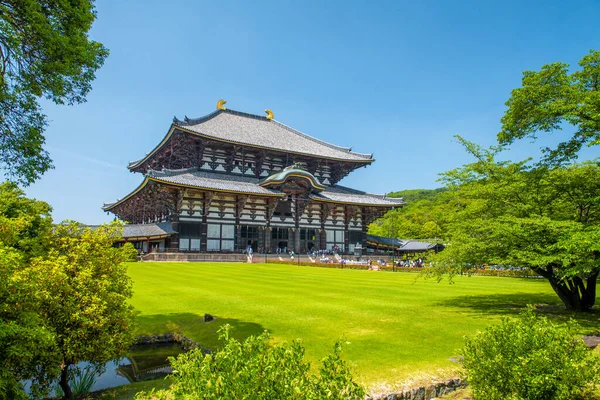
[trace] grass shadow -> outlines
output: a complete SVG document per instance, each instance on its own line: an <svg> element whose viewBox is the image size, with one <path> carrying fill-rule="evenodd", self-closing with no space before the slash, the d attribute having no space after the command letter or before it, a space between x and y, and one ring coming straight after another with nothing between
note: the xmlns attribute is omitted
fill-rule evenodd
<svg viewBox="0 0 600 400"><path fill-rule="evenodd" d="M498 315L507 316L516 315L525 308L528 304L535 305L538 313L558 322L565 322L571 319L575 320L579 325L581 334L598 334L600 331L600 309L597 304L591 312L575 312L566 310L559 298L552 294L513 293L509 294L498 294L463 296L455 297L439 302L434 306L448 307L462 309L469 313L481 315Z"/></svg>
<svg viewBox="0 0 600 400"><path fill-rule="evenodd" d="M145 335L169 333L179 333L199 343L199 344L212 350L217 349L220 345L218 338L218 330L223 326L229 324L232 328L230 332L232 337L240 341L245 339L250 336L255 336L264 332L266 328L259 324L252 322L229 318L222 318L218 315L212 315L215 319L209 322L204 322L203 315L191 313L170 313L168 314L151 314L139 315L137 318L138 327L136 331L136 335Z"/></svg>

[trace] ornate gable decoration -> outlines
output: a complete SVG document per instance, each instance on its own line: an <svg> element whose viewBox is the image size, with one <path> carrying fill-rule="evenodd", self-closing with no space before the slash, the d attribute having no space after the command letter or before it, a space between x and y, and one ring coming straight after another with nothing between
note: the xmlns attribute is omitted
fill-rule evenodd
<svg viewBox="0 0 600 400"><path fill-rule="evenodd" d="M325 186L322 185L316 177L309 172L305 170L301 164L296 163L277 172L264 179L264 180L258 184L263 187L279 190L285 193L302 196L306 196L312 193L317 193L325 190Z"/></svg>

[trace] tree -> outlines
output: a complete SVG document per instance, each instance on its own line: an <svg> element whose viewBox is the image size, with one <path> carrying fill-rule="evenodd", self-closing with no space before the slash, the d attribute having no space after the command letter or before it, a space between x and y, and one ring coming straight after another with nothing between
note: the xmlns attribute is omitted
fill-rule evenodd
<svg viewBox="0 0 600 400"><path fill-rule="evenodd" d="M403 197L408 205L393 211L388 212L384 217L377 220L369 226L369 233L381 236L395 236L399 238L414 239L443 239L446 234L446 229L453 202L457 201L453 193L444 188L430 190L420 189L395 192L389 197Z"/></svg>
<svg viewBox="0 0 600 400"><path fill-rule="evenodd" d="M46 387L59 371L53 367L52 351L53 333L43 325L38 313L38 308L33 294L37 288L37 282L15 282L14 277L24 269L31 258L43 254L49 244L48 238L51 230L50 208L46 203L25 198L24 193L13 184L4 183L0 185L0 344L0 399L14 399L27 398L22 389L21 380L28 379L32 381L32 392L36 393L37 389Z"/></svg>
<svg viewBox="0 0 600 400"><path fill-rule="evenodd" d="M95 76L95 72L103 63L109 52L99 43L89 40L88 33L96 16L92 0L64 1L18 0L0 0L0 132L2 139L0 143L0 164L8 178L25 185L30 184L51 167L51 159L43 147L45 140L44 131L47 126L47 118L43 113L38 100L43 97L55 103L72 105L84 102Z"/></svg>
<svg viewBox="0 0 600 400"><path fill-rule="evenodd" d="M103 225L94 229L72 222L55 226L52 232L53 244L46 256L32 259L29 267L14 277L16 283L41 282L35 293L35 299L39 307L38 312L44 324L54 335L53 349L55 356L55 365L60 366L60 377L59 384L64 393L64 399L73 399L69 381L73 368L79 361L87 361L99 368L108 361L122 357L133 341L133 330L135 313L132 306L126 301L132 297L132 283L126 272L125 262L135 250L131 245L117 248L112 245L121 234L121 224Z"/></svg>
<svg viewBox="0 0 600 400"><path fill-rule="evenodd" d="M442 178L460 200L453 212L448 227L448 244L445 250L437 255L436 272L448 272L467 271L477 266L491 264L529 268L546 279L568 309L579 311L589 311L595 303L597 279L600 273L600 166L596 161L551 168L540 166L531 166L528 161L516 163L494 161L497 150L484 150L463 140L467 150L477 157L478 161L444 174Z"/></svg>
<svg viewBox="0 0 600 400"><path fill-rule="evenodd" d="M523 72L522 87L514 90L506 104L508 108L501 120L502 129L498 136L499 144L505 145L526 137L535 139L539 132L551 132L561 130L565 124L571 125L576 130L569 139L560 143L555 149L545 148L544 164L557 165L574 159L583 145L600 145L600 51L591 51L578 62L581 69L569 74L569 65L564 63L554 63L543 66L540 71L527 71Z"/></svg>

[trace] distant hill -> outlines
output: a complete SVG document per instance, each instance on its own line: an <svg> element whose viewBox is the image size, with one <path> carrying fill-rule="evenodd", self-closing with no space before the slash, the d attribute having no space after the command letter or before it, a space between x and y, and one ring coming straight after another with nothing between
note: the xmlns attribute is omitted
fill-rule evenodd
<svg viewBox="0 0 600 400"><path fill-rule="evenodd" d="M388 193L387 196L397 198L402 197L409 204L422 199L433 199L437 195L442 192L447 191L447 188L437 188L435 189L411 189Z"/></svg>

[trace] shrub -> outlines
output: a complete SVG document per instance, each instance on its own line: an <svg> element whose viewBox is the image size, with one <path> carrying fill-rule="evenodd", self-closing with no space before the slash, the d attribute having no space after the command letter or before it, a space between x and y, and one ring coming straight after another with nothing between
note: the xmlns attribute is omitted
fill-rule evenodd
<svg viewBox="0 0 600 400"><path fill-rule="evenodd" d="M230 337L228 325L220 329L220 339L224 341L224 348L217 353L205 355L198 349L179 355L177 359L170 359L174 368L173 383L169 390L138 394L135 399L270 399L365 399L365 390L354 382L348 367L340 357L341 343L336 343L333 352L322 360L322 364L317 375L310 373L310 364L304 360L304 349L299 341L285 342L273 345L267 332L257 336L252 336L241 342Z"/></svg>
<svg viewBox="0 0 600 400"><path fill-rule="evenodd" d="M556 326L545 317L535 315L534 308L529 308L516 319L505 318L499 325L491 326L471 339L466 339L466 344L462 352L468 383L471 386L474 398L480 400L513 399L541 400L560 399L590 399L597 388L600 372L600 357L589 351L583 341L576 338L574 332L575 325L572 321L565 326Z"/></svg>

